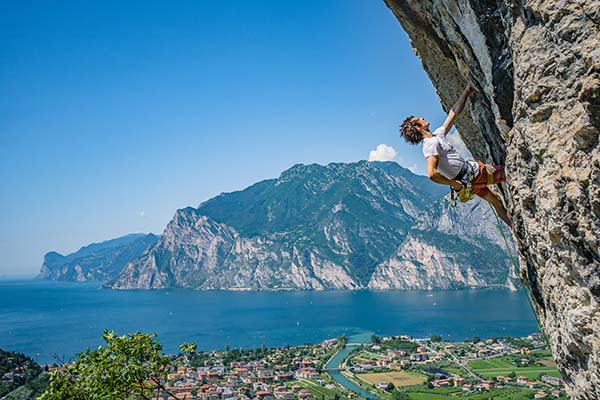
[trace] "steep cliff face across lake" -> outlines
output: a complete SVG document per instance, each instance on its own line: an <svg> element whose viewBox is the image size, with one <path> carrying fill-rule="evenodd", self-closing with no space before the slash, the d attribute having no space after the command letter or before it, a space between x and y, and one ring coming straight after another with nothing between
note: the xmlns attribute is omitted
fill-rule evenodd
<svg viewBox="0 0 600 400"><path fill-rule="evenodd" d="M515 277L495 219L487 204L477 201L450 210L446 197L447 189L411 172L392 162L361 162L348 164L334 163L327 165L297 165L283 172L279 178L259 182L242 191L223 194L203 203L197 208L188 207L177 211L158 242L140 257L130 262L109 286L115 289L154 289L176 287L199 289L375 289L441 289L475 287L514 287Z"/></svg>
<svg viewBox="0 0 600 400"><path fill-rule="evenodd" d="M160 238L154 234L130 234L125 236L98 243L93 243L83 247L77 251L66 256L53 251L46 253L38 278L51 280L84 282L89 281L96 281L103 282L113 278L132 260L138 257Z"/></svg>
<svg viewBox="0 0 600 400"><path fill-rule="evenodd" d="M600 1L549 1L539 0L507 2L491 0L430 1L408 0L384 0L408 34L415 50L438 93L444 108L448 111L468 81L475 84L479 93L471 98L468 108L456 124L471 152L479 159L507 165L508 182L501 188L514 226L513 234L519 251L523 273L529 285L545 331L549 336L555 359L574 399L600 399L600 150L599 141L600 119Z"/></svg>

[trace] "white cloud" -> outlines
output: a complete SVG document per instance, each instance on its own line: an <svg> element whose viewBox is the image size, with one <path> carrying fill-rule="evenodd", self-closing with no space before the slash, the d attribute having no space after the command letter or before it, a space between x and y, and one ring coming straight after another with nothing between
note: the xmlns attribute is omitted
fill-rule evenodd
<svg viewBox="0 0 600 400"><path fill-rule="evenodd" d="M392 161L396 158L397 154L396 150L392 147L385 144L379 144L375 150L371 150L369 154L369 161Z"/></svg>
<svg viewBox="0 0 600 400"><path fill-rule="evenodd" d="M139 215L140 215L140 217L144 218L145 216L145 212L146 211L142 210Z"/></svg>
<svg viewBox="0 0 600 400"><path fill-rule="evenodd" d="M418 167L416 163L414 163L406 168L410 169L409 170L415 174L417 173L418 169Z"/></svg>

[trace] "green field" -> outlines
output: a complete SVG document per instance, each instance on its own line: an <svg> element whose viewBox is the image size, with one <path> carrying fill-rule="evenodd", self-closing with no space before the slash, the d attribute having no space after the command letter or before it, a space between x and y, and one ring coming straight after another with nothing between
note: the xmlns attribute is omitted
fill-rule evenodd
<svg viewBox="0 0 600 400"><path fill-rule="evenodd" d="M315 382L305 379L298 379L300 380L288 382L288 386L296 385L300 386L304 389L308 390L313 396L320 399L323 395L326 398L334 398L336 394L341 398L345 398L345 394L340 391L336 390L328 389L320 385Z"/></svg>
<svg viewBox="0 0 600 400"><path fill-rule="evenodd" d="M510 388L498 389L481 393L465 394L459 392L442 394L444 393L436 393L435 389L427 390L420 392L416 392L406 393L414 400L447 400L455 398L474 400L485 400L489 399L506 400L529 400L532 391L525 389L514 387Z"/></svg>
<svg viewBox="0 0 600 400"><path fill-rule="evenodd" d="M442 370L450 373L455 375L464 376L466 372L465 371L464 369L456 365L448 365L440 368Z"/></svg>
<svg viewBox="0 0 600 400"><path fill-rule="evenodd" d="M449 396L432 393L424 393L418 392L420 393L409 393L410 398L414 400L448 400Z"/></svg>
<svg viewBox="0 0 600 400"><path fill-rule="evenodd" d="M545 374L553 376L560 376L556 368L541 365L537 365L522 367L518 367L512 364L513 356L506 356L497 358L482 360L471 361L468 365L472 370L483 377L506 376L513 372L518 376L526 376L531 379L537 378L539 374Z"/></svg>
<svg viewBox="0 0 600 400"><path fill-rule="evenodd" d="M415 387L408 389L407 393L412 399L421 400L427 400L448 399L450 395L453 399L457 395L462 394L462 389L454 387L446 387L442 388L428 389L425 387Z"/></svg>
<svg viewBox="0 0 600 400"><path fill-rule="evenodd" d="M530 390L514 387L509 387L511 388L497 389L493 390L489 392L477 393L464 396L463 398L473 400L501 399L512 400L529 400L531 395L533 392Z"/></svg>
<svg viewBox="0 0 600 400"><path fill-rule="evenodd" d="M551 350L547 349L543 349L541 350L535 350L530 354L540 357L547 357L552 358L552 355Z"/></svg>

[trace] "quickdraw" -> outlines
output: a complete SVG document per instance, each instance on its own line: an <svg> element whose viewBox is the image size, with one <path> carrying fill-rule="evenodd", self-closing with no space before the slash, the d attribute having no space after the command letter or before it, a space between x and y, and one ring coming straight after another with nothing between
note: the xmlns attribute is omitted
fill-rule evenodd
<svg viewBox="0 0 600 400"><path fill-rule="evenodd" d="M473 199L475 197L472 193L472 181L474 178L473 172L469 168L469 172L465 175L461 181L463 183L463 187L460 191L456 191L453 187L450 187L450 206L454 208L456 205L456 197L463 203L467 202Z"/></svg>

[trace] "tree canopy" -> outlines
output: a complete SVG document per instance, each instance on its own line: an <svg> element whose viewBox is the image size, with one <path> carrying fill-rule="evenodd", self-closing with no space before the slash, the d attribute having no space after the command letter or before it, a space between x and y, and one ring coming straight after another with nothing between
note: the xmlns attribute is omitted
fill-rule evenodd
<svg viewBox="0 0 600 400"><path fill-rule="evenodd" d="M169 356L163 354L161 345L156 341L156 334L131 333L124 336L117 336L113 331L105 331L102 336L107 345L94 350L88 349L84 352L79 354L75 361L66 365L61 369L51 373L50 383L40 400L61 400L66 399L101 400L153 399L160 393L166 393L160 379L166 375L171 361Z"/></svg>

